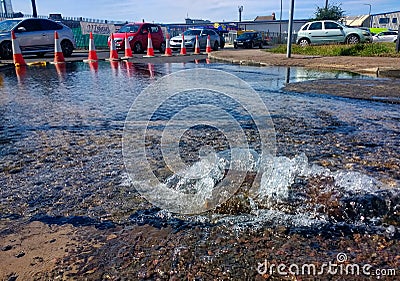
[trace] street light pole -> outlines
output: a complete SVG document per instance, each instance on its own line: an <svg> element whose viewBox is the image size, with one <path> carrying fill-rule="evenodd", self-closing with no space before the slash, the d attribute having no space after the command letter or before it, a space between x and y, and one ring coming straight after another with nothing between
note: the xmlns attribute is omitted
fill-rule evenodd
<svg viewBox="0 0 400 281"><path fill-rule="evenodd" d="M365 5L369 6L369 11L368 15L371 15L371 9L372 5L370 4L366 4L368 3L362 5Z"/></svg>
<svg viewBox="0 0 400 281"><path fill-rule="evenodd" d="M280 16L279 31L279 44L283 43L282 42L282 11L283 7L282 2L284 0L280 0Z"/></svg>
<svg viewBox="0 0 400 281"><path fill-rule="evenodd" d="M239 22L241 22L243 9L243 6L238 6L239 16Z"/></svg>
<svg viewBox="0 0 400 281"><path fill-rule="evenodd" d="M372 27L372 23L371 12L372 5L370 4L364 3L366 4L362 4L365 5L369 6L369 14L368 12L369 18L369 27L371 28Z"/></svg>
<svg viewBox="0 0 400 281"><path fill-rule="evenodd" d="M293 25L294 7L294 0L291 0L290 10L289 17L288 35L287 50L287 58L290 58L291 56L292 41Z"/></svg>
<svg viewBox="0 0 400 281"><path fill-rule="evenodd" d="M37 18L37 12L35 0L31 0L32 4L32 16L35 18Z"/></svg>

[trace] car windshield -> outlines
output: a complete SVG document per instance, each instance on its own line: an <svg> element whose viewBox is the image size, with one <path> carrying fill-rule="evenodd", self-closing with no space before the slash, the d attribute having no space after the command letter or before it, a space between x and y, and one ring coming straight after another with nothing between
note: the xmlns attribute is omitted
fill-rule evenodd
<svg viewBox="0 0 400 281"><path fill-rule="evenodd" d="M200 35L201 31L202 30L188 30L184 32L184 35L189 36L193 36Z"/></svg>
<svg viewBox="0 0 400 281"><path fill-rule="evenodd" d="M139 29L140 26L138 25L126 25L122 27L121 27L118 32L121 33L136 33Z"/></svg>
<svg viewBox="0 0 400 281"><path fill-rule="evenodd" d="M249 39L253 38L254 34L255 33L245 33L241 34L238 38L239 39Z"/></svg>
<svg viewBox="0 0 400 281"><path fill-rule="evenodd" d="M1 21L0 24L0 32L6 32L11 31L11 29L17 25L20 21L21 20L4 20L6 21Z"/></svg>

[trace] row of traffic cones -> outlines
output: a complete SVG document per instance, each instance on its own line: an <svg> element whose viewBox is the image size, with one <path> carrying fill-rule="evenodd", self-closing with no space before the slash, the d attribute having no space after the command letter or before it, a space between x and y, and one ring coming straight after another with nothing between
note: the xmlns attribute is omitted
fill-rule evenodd
<svg viewBox="0 0 400 281"><path fill-rule="evenodd" d="M114 37L111 33L110 42L110 56L108 60L112 61L116 61L120 60L115 46ZM120 59L129 59L133 57L127 34L125 34L125 55ZM151 35L149 32L148 35L147 54L143 57L154 57L154 49L152 43ZM165 53L161 56L172 56L172 50L170 46L170 36L168 33L166 36L166 46ZM89 57L87 61L93 61L92 57L95 55L91 55L94 49L95 50L92 33L90 35L89 53ZM184 36L182 33L182 42L181 46L180 55L187 55L187 52L185 44ZM200 49L198 37L197 35L196 38L194 54L201 54ZM212 52L210 40L210 36L208 35L207 39L206 52L207 54ZM97 54L96 56L96 62L97 60Z"/></svg>
<svg viewBox="0 0 400 281"><path fill-rule="evenodd" d="M14 31L11 32L12 37L12 41L13 61L16 67L23 66L27 65L24 60L17 40ZM63 55L61 46L59 38L57 31L55 31L55 52L53 64L65 63L65 59ZM90 32L89 41L89 48L88 59L83 62L95 62L99 60L97 55L92 32ZM115 46L114 37L111 33L110 46L110 54L109 61L118 61L120 60ZM128 59L133 58L132 51L129 42L127 34L125 34L125 55L121 59ZM147 54L143 57L154 57L154 49L152 43L151 35L152 34L148 33L148 41ZM170 37L167 33L165 54L162 56L172 56L172 51L170 45ZM182 42L181 46L180 55L187 55L185 44L184 36L182 33ZM200 54L200 48L199 43L198 36L196 36L196 40L194 54ZM210 37L208 34L206 50L206 53L210 53L212 50L210 42Z"/></svg>
<svg viewBox="0 0 400 281"><path fill-rule="evenodd" d="M22 55L22 53L18 42L15 35L14 31L11 32L11 33L13 57L13 61L15 66L18 67L25 66L27 65ZM65 63L65 59L62 50L59 38L58 33L56 30L54 35L55 41L55 51L53 64L58 64Z"/></svg>

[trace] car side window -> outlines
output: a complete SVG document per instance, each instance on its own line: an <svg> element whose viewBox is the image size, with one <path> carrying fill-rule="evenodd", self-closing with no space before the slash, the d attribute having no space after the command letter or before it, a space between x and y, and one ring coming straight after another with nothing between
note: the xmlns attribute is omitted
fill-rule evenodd
<svg viewBox="0 0 400 281"><path fill-rule="evenodd" d="M315 22L311 24L309 28L309 30L321 30L322 28L322 22Z"/></svg>
<svg viewBox="0 0 400 281"><path fill-rule="evenodd" d="M18 28L23 27L27 32L40 31L42 30L42 27L38 19L28 19L17 25L16 30L18 30Z"/></svg>
<svg viewBox="0 0 400 281"><path fill-rule="evenodd" d="M41 19L40 22L43 30L58 30L62 29L62 26L58 24L55 22L49 20L43 19Z"/></svg>
<svg viewBox="0 0 400 281"><path fill-rule="evenodd" d="M309 24L306 24L306 26L305 24L301 30L307 30L309 26Z"/></svg>
<svg viewBox="0 0 400 281"><path fill-rule="evenodd" d="M325 29L340 29L338 24L337 24L333 22L326 22L324 23L325 25Z"/></svg>
<svg viewBox="0 0 400 281"><path fill-rule="evenodd" d="M210 30L203 30L202 32L202 36L203 34L206 35L211 35L209 31Z"/></svg>

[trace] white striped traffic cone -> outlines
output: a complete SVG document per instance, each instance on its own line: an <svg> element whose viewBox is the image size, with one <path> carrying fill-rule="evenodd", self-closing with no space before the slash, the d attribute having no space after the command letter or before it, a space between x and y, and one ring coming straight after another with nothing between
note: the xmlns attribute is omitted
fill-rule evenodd
<svg viewBox="0 0 400 281"><path fill-rule="evenodd" d="M61 46L59 38L58 33L57 31L54 32L55 44L55 49L54 60L54 64L65 63L65 61Z"/></svg>
<svg viewBox="0 0 400 281"><path fill-rule="evenodd" d="M121 60L119 59L115 44L114 37L113 33L111 33L110 40L110 55L109 59L106 60L113 61L117 61Z"/></svg>
<svg viewBox="0 0 400 281"><path fill-rule="evenodd" d="M121 58L125 60L128 59L133 58L132 50L130 44L129 40L128 35L129 34L125 33L125 53L124 57Z"/></svg>
<svg viewBox="0 0 400 281"><path fill-rule="evenodd" d="M147 55L143 56L146 57L154 57L154 49L152 43L151 34L152 33L148 32L148 38L147 51Z"/></svg>
<svg viewBox="0 0 400 281"><path fill-rule="evenodd" d="M21 66L25 66L26 64L22 55L20 47L15 35L14 31L11 31L12 42L13 60L14 64L18 67Z"/></svg>
<svg viewBox="0 0 400 281"><path fill-rule="evenodd" d="M94 40L92 32L90 32L89 41L89 48L88 59L86 60L82 60L85 62L94 62L98 61L98 58L95 47Z"/></svg>
<svg viewBox="0 0 400 281"><path fill-rule="evenodd" d="M166 38L166 45L165 54L161 55L164 56L172 56L172 50L170 46L170 37L169 33L167 33Z"/></svg>
<svg viewBox="0 0 400 281"><path fill-rule="evenodd" d="M180 55L187 55L187 51L185 46L185 42L184 35L182 32L182 41L181 46Z"/></svg>
<svg viewBox="0 0 400 281"><path fill-rule="evenodd" d="M196 35L196 40L195 45L194 54L200 54L200 48L199 44L198 35Z"/></svg>
<svg viewBox="0 0 400 281"><path fill-rule="evenodd" d="M210 39L210 35L209 34L207 38L206 53L211 53L212 51Z"/></svg>

